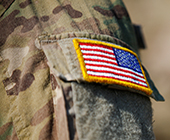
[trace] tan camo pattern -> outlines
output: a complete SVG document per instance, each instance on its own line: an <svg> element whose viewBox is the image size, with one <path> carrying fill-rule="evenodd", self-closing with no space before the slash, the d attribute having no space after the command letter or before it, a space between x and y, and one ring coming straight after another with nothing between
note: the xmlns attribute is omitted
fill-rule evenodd
<svg viewBox="0 0 170 140"><path fill-rule="evenodd" d="M69 140L70 137L74 137L75 140L79 138L75 130L69 130L64 98L64 94L71 107L73 105L72 100L70 84L66 84L59 82L54 72L49 68L47 59L43 51L39 49L35 46L35 39L42 34L43 31L56 35L56 34L72 32L85 32L99 34L104 34L116 37L127 43L129 45L137 52L137 45L136 38L134 38L134 32L127 12L121 0L50 0L3 0L0 4L0 75L0 139L5 140L49 140L53 139L58 140ZM131 36L125 36L130 33L131 33ZM74 115L74 110L70 114ZM72 128L76 129L75 126Z"/></svg>

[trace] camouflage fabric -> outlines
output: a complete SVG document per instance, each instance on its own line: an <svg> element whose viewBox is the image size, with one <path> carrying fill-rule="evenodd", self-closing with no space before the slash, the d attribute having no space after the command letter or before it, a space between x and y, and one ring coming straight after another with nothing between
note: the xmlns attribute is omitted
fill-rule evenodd
<svg viewBox="0 0 170 140"><path fill-rule="evenodd" d="M125 91L110 89L104 86L98 84L80 83L77 81L66 82L58 75L57 71L61 71L66 74L69 72L69 64L66 62L61 50L62 46L56 43L52 49L49 47L54 43L47 40L61 40L65 38L78 37L86 37L94 39L104 40L111 42L110 38L123 46L132 48L138 54L138 44L133 26L131 22L125 6L121 0L59 0L50 0L46 1L34 0L3 0L0 4L0 72L0 139L5 140L15 140L19 139L24 140L45 140L54 139L59 140L96 139L100 140L121 139L146 139L150 140L154 138L152 127L152 111L150 99L145 96ZM42 40L46 40L45 44L40 44ZM56 63L56 59L59 60L60 63ZM48 54L48 50L50 50L51 54ZM156 92L158 92L153 83ZM57 56L54 52L58 53Z"/></svg>

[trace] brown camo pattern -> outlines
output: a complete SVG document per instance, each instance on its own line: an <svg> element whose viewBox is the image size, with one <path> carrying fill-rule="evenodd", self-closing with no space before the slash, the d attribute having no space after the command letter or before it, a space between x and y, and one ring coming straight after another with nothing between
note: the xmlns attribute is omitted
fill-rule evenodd
<svg viewBox="0 0 170 140"><path fill-rule="evenodd" d="M32 1L31 0L27 0L19 4L20 8L25 8L30 4L32 4Z"/></svg>
<svg viewBox="0 0 170 140"><path fill-rule="evenodd" d="M132 46L136 46L136 41L130 38L126 38L121 36L122 31L125 29L125 25L129 25L129 30L123 31L127 34L134 30L133 29L128 14L121 0L106 0L113 5L110 10L108 4L102 0L96 0L89 2L82 0L77 0L73 1L63 0L59 1L53 0L42 2L34 0L0 0L0 6L4 8L0 11L1 16L0 21L0 63L3 64L3 69L0 70L1 75L0 78L0 89L3 89L0 93L0 107L1 105L0 116L2 121L0 121L0 139L13 140L21 139L23 140L27 139L42 140L66 140L71 139L78 140L78 135L76 131L75 120L75 116L74 112L66 115L66 111L69 112L73 106L71 86L63 84L62 87L58 82L52 72L51 74L45 54L40 50L38 50L34 44L35 39L40 35L42 31L46 31L52 34L59 34L61 33L79 31L100 34L105 34L120 38L128 44ZM18 50L16 54L13 54L14 51L6 52L7 49ZM105 20L113 21L108 25L105 24ZM61 97L55 99L59 92L62 92ZM120 27L119 22L124 22L125 24ZM2 107L1 103L7 103L11 102ZM30 51L24 51L27 46ZM14 61L10 58L14 55ZM23 54L19 55L21 51ZM11 108L8 110L5 108Z"/></svg>
<svg viewBox="0 0 170 140"><path fill-rule="evenodd" d="M111 17L116 16L116 18L120 19L124 17L122 16L128 17L129 16L125 8L119 5L116 6L112 8L113 9L107 10L103 9L98 6L95 6L94 9L100 13L105 16Z"/></svg>

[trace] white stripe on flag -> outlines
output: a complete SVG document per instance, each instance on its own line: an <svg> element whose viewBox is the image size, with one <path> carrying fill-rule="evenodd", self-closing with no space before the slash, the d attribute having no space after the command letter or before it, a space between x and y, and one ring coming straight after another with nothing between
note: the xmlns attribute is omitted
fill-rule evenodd
<svg viewBox="0 0 170 140"><path fill-rule="evenodd" d="M116 60L114 60L106 58L95 56L93 56L89 55L91 56L83 55L83 58L87 58L99 60L99 61L102 60L109 61L110 62L117 63Z"/></svg>
<svg viewBox="0 0 170 140"><path fill-rule="evenodd" d="M91 64L96 64L108 66L113 67L113 69L116 68L118 68L122 70L126 70L136 74L139 76L143 77L143 74L137 72L131 69L130 69L123 67L122 67L115 65L104 62L101 62L93 61L86 60L84 61L86 65Z"/></svg>
<svg viewBox="0 0 170 140"><path fill-rule="evenodd" d="M105 48L94 46L92 46L80 45L80 48L84 49L82 48L87 49L97 49L109 52L113 53L113 50Z"/></svg>
<svg viewBox="0 0 170 140"><path fill-rule="evenodd" d="M108 73L104 73L98 72L87 71L88 74L97 76L101 77L99 76L110 77L114 78L128 81L132 82L146 86L147 86L147 84L142 82L140 82L130 78L117 75Z"/></svg>
<svg viewBox="0 0 170 140"><path fill-rule="evenodd" d="M114 72L118 74L118 75L121 74L122 74L136 78L143 81L144 83L145 81L145 79L143 78L141 78L130 73L124 72L119 70L115 70L110 68L100 67L94 66L90 66L86 65L87 70L88 69L101 70L107 71L110 72Z"/></svg>
<svg viewBox="0 0 170 140"><path fill-rule="evenodd" d="M113 58L115 58L114 54L112 55L102 52L90 51L82 50L82 53L86 53L90 55L94 55L92 54L96 55L95 54L103 55Z"/></svg>

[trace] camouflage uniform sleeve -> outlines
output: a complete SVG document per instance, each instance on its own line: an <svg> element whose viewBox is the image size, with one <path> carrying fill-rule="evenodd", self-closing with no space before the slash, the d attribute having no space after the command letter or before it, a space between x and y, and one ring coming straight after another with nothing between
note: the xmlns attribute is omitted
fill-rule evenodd
<svg viewBox="0 0 170 140"><path fill-rule="evenodd" d="M103 139L107 140L114 139L144 139L149 140L154 139L152 127L152 111L150 99L148 97L128 91L124 91L115 89L111 89L106 86L95 83L90 83L82 82L76 79L72 80L70 73L70 67L75 66L67 61L70 56L74 56L73 51L63 50L65 44L72 49L70 44L65 41L75 37L101 40L112 42L131 49L138 55L138 43L136 38L134 29L122 0L75 0L71 1L67 0L62 0L58 1L54 0L45 1L27 0L21 0L11 1L5 1L0 4L0 12L1 16L0 21L0 90L0 139L9 139L13 140L18 139L27 140L49 139L64 140Z"/></svg>
<svg viewBox="0 0 170 140"><path fill-rule="evenodd" d="M55 79L50 72L50 69L47 64L47 59L43 51L36 48L34 44L36 37L45 29L53 31L57 28L53 26L58 17L52 13L51 9L57 8L55 7L60 5L55 1L50 1L48 4L44 2L39 2L28 0L18 0L16 1L4 1L0 4L1 8L0 31L0 87L1 90L0 95L0 139L9 139L13 140L20 139L24 140L31 139L37 140L40 139L69 139L69 135L68 128L65 105L64 97L61 91L62 88L58 85L56 85ZM56 89L60 97L57 98L58 104L53 101L53 95Z"/></svg>

